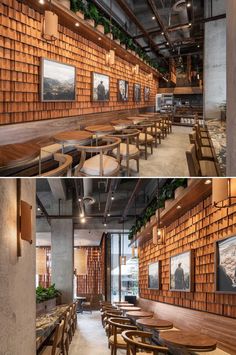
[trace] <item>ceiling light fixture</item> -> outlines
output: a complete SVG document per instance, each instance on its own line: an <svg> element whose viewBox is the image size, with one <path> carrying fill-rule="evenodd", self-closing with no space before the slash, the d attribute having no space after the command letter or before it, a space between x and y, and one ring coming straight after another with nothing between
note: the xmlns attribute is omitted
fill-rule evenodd
<svg viewBox="0 0 236 355"><path fill-rule="evenodd" d="M205 185L208 185L212 183L212 180L211 179L207 179L205 182Z"/></svg>
<svg viewBox="0 0 236 355"><path fill-rule="evenodd" d="M76 27L79 27L80 25L77 21L75 24Z"/></svg>
<svg viewBox="0 0 236 355"><path fill-rule="evenodd" d="M181 205L179 205L175 208L180 209L182 208Z"/></svg>
<svg viewBox="0 0 236 355"><path fill-rule="evenodd" d="M160 182L158 178L157 180L157 194L156 192L157 204L158 208L156 212L156 223L153 228L152 232L153 242L154 245L162 245L164 244L165 232L165 227L161 226L162 222L161 221L160 212L161 208L159 207L160 205Z"/></svg>
<svg viewBox="0 0 236 355"><path fill-rule="evenodd" d="M152 20L155 20L155 16L154 17L153 15Z"/></svg>
<svg viewBox="0 0 236 355"><path fill-rule="evenodd" d="M109 218L111 216L109 212L107 215Z"/></svg>
<svg viewBox="0 0 236 355"><path fill-rule="evenodd" d="M191 7L191 3L189 1L187 4L188 9L189 8Z"/></svg>
<svg viewBox="0 0 236 355"><path fill-rule="evenodd" d="M45 3L45 1L43 0L39 0L39 3L42 5L46 4Z"/></svg>
<svg viewBox="0 0 236 355"><path fill-rule="evenodd" d="M212 202L213 206L220 209L221 208L227 208L236 205L236 178L214 178L212 182Z"/></svg>
<svg viewBox="0 0 236 355"><path fill-rule="evenodd" d="M115 199L114 194L112 191L111 200L113 201Z"/></svg>
<svg viewBox="0 0 236 355"><path fill-rule="evenodd" d="M83 218L82 217L80 221L82 221L80 222L84 224L86 221L85 217L84 217Z"/></svg>

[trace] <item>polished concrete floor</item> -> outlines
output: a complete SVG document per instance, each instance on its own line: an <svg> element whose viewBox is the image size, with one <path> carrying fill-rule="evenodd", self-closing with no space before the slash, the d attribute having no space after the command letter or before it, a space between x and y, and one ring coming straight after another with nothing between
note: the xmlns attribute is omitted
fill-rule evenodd
<svg viewBox="0 0 236 355"><path fill-rule="evenodd" d="M164 177L188 177L189 173L187 163L185 152L190 144L189 139L189 134L192 130L192 128L181 126L173 126L173 133L168 135L156 149L155 147L153 155L149 154L147 160L145 160L143 152L140 159L140 171L138 175L136 172L136 161L131 161L130 165L132 169L130 175L133 176L151 177L155 176ZM148 148L148 153L151 150Z"/></svg>
<svg viewBox="0 0 236 355"><path fill-rule="evenodd" d="M110 355L110 350L108 349L107 340L104 329L102 326L100 312L96 311L91 314L90 313L78 314L78 326L69 349L69 355ZM124 351L118 351L116 355L124 355L127 353Z"/></svg>

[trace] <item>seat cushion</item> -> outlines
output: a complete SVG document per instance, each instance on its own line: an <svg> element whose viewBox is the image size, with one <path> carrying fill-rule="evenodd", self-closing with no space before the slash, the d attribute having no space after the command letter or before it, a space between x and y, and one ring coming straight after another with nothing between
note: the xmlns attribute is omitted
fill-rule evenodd
<svg viewBox="0 0 236 355"><path fill-rule="evenodd" d="M205 160L200 160L199 162L202 176L207 177L214 177L218 176L215 164L214 162Z"/></svg>
<svg viewBox="0 0 236 355"><path fill-rule="evenodd" d="M117 344L124 346L126 346L126 343L121 334L117 334ZM112 344L114 344L114 335L112 335L111 337L110 335L109 342Z"/></svg>
<svg viewBox="0 0 236 355"><path fill-rule="evenodd" d="M81 172L87 175L95 176L99 176L100 174L100 154L99 154L92 157L85 161L83 166L81 170ZM120 167L119 166L119 165L115 158L105 155L103 155L103 173L106 177L107 176L111 174Z"/></svg>
<svg viewBox="0 0 236 355"><path fill-rule="evenodd" d="M204 158L212 158L214 157L212 151L210 147L201 147L201 154L204 160Z"/></svg>
<svg viewBox="0 0 236 355"><path fill-rule="evenodd" d="M146 136L145 133L140 133L139 136L139 141L142 141L140 142L144 141L144 143L146 138L144 137ZM151 135L147 134L147 141L153 141L153 137Z"/></svg>
<svg viewBox="0 0 236 355"><path fill-rule="evenodd" d="M132 155L138 154L139 152L138 148L135 145L129 144L129 153L130 157ZM123 156L127 156L127 144L125 143L121 143L120 146L120 155ZM113 152L116 156L117 154L117 149L115 149L114 148Z"/></svg>

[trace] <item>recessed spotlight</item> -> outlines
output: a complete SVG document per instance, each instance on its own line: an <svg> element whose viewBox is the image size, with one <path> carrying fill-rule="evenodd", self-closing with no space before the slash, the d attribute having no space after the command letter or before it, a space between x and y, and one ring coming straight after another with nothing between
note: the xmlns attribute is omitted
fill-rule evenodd
<svg viewBox="0 0 236 355"><path fill-rule="evenodd" d="M175 208L180 209L182 208L181 205L179 205Z"/></svg>
<svg viewBox="0 0 236 355"><path fill-rule="evenodd" d="M81 223L85 223L86 221L85 217L81 218Z"/></svg>
<svg viewBox="0 0 236 355"><path fill-rule="evenodd" d="M39 3L42 5L46 4L45 3L45 1L43 0L39 0Z"/></svg>
<svg viewBox="0 0 236 355"><path fill-rule="evenodd" d="M212 183L212 180L211 179L207 179L205 182L205 185L208 185Z"/></svg>
<svg viewBox="0 0 236 355"><path fill-rule="evenodd" d="M107 225L106 223L103 224L105 228Z"/></svg>
<svg viewBox="0 0 236 355"><path fill-rule="evenodd" d="M110 213L108 213L107 216L110 217Z"/></svg>
<svg viewBox="0 0 236 355"><path fill-rule="evenodd" d="M198 48L200 48L200 45L197 45Z"/></svg>
<svg viewBox="0 0 236 355"><path fill-rule="evenodd" d="M80 26L78 22L76 22L75 25L77 27L79 27Z"/></svg>
<svg viewBox="0 0 236 355"><path fill-rule="evenodd" d="M167 42L166 44L168 47L169 43L169 42Z"/></svg>
<svg viewBox="0 0 236 355"><path fill-rule="evenodd" d="M155 20L155 16L154 17L153 15L152 20Z"/></svg>
<svg viewBox="0 0 236 355"><path fill-rule="evenodd" d="M41 211L40 207L37 207L37 211Z"/></svg>
<svg viewBox="0 0 236 355"><path fill-rule="evenodd" d="M189 27L193 26L192 25L192 23L189 23Z"/></svg>
<svg viewBox="0 0 236 355"><path fill-rule="evenodd" d="M77 200L80 202L83 200L80 198Z"/></svg>
<svg viewBox="0 0 236 355"><path fill-rule="evenodd" d="M84 217L84 213L80 213L80 217L83 218Z"/></svg>
<svg viewBox="0 0 236 355"><path fill-rule="evenodd" d="M101 41L103 39L100 37L98 37L98 40Z"/></svg>
<svg viewBox="0 0 236 355"><path fill-rule="evenodd" d="M164 32L160 33L163 35L164 35Z"/></svg>
<svg viewBox="0 0 236 355"><path fill-rule="evenodd" d="M191 3L189 1L187 4L188 9L190 6L191 8Z"/></svg>
<svg viewBox="0 0 236 355"><path fill-rule="evenodd" d="M112 191L111 200L114 200L115 198L113 193Z"/></svg>

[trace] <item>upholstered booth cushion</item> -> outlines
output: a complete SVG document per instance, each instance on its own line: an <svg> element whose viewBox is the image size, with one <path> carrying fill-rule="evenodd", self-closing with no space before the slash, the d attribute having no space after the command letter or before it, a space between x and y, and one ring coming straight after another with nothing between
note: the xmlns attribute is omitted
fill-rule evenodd
<svg viewBox="0 0 236 355"><path fill-rule="evenodd" d="M98 154L85 161L83 166L81 170L81 172L87 175L94 176L99 176L100 174L100 154ZM115 158L105 155L103 155L103 174L107 176L111 174L117 169L118 169L119 165Z"/></svg>
<svg viewBox="0 0 236 355"><path fill-rule="evenodd" d="M209 147L201 147L201 152L203 159L206 158L213 158L213 154L211 148Z"/></svg>
<svg viewBox="0 0 236 355"><path fill-rule="evenodd" d="M144 137L146 136L145 133L140 133L139 136L139 140L141 141L145 141L146 138ZM151 135L147 134L147 141L153 141L153 137Z"/></svg>
<svg viewBox="0 0 236 355"><path fill-rule="evenodd" d="M206 176L204 177L211 176L218 176L216 168L214 162L205 160L199 161L202 176Z"/></svg>
<svg viewBox="0 0 236 355"><path fill-rule="evenodd" d="M127 156L127 144L125 143L121 143L120 146L120 155L125 156ZM134 155L138 153L139 153L139 151L138 149L135 145L129 144L129 155ZM117 149L115 149L114 148L113 152L116 156L117 154Z"/></svg>
<svg viewBox="0 0 236 355"><path fill-rule="evenodd" d="M117 334L117 344L126 346L126 343L121 334ZM114 344L114 335L113 335L109 338L109 342L112 344Z"/></svg>

